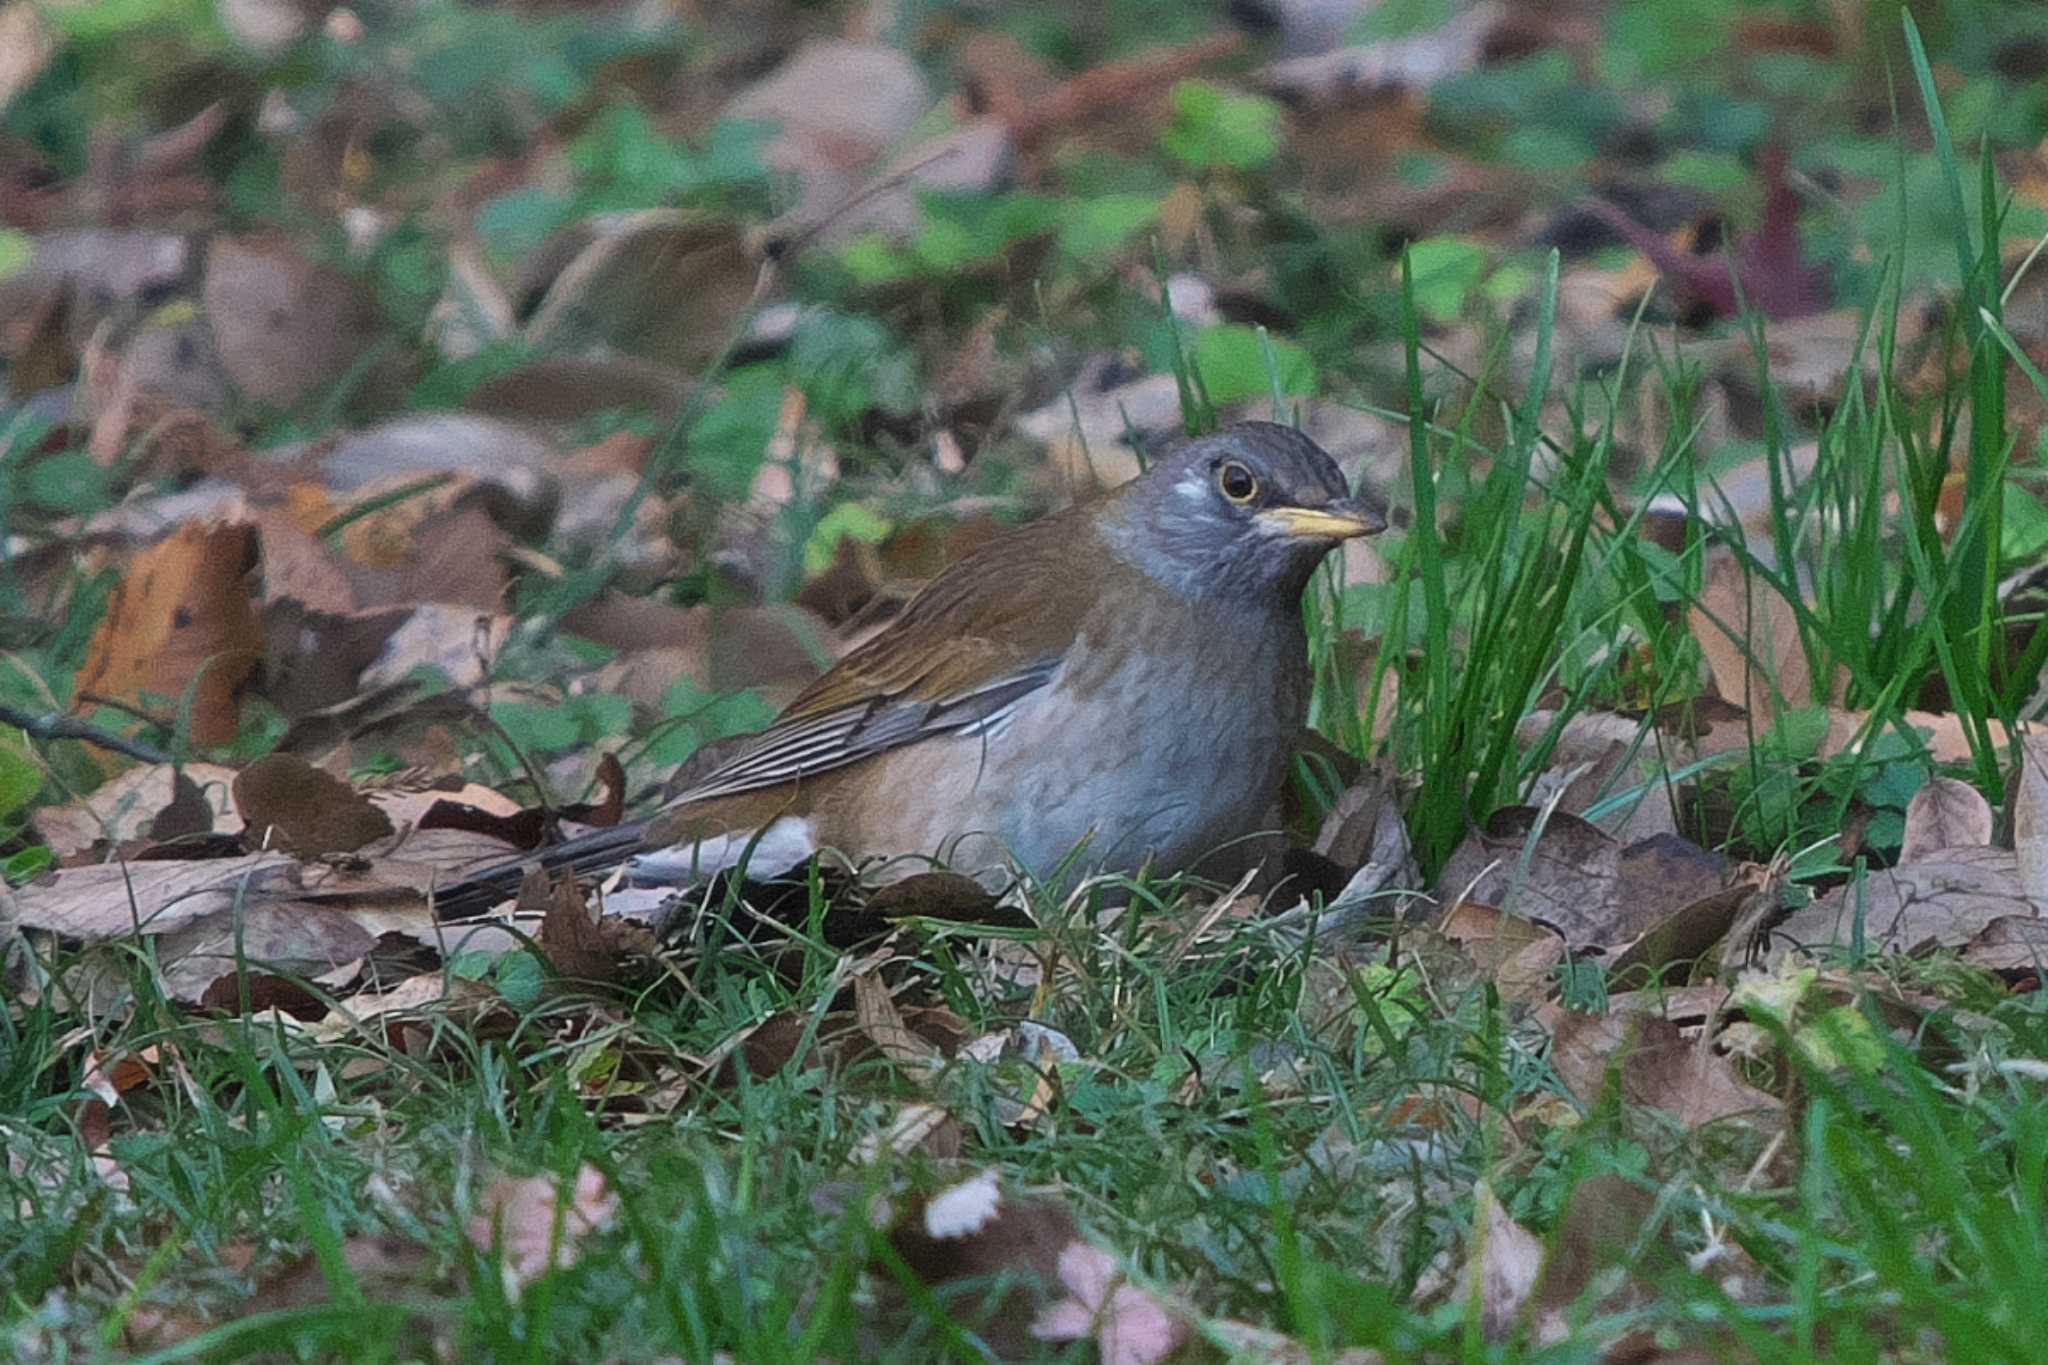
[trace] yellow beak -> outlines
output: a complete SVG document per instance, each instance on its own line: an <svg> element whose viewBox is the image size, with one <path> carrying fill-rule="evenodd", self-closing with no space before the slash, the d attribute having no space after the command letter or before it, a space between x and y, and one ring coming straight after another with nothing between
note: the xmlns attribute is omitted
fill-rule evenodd
<svg viewBox="0 0 2048 1365"><path fill-rule="evenodd" d="M1383 512L1361 500L1345 499L1320 507L1277 507L1265 509L1257 514L1258 520L1275 533L1292 537L1339 540L1375 534L1385 529L1386 520Z"/></svg>

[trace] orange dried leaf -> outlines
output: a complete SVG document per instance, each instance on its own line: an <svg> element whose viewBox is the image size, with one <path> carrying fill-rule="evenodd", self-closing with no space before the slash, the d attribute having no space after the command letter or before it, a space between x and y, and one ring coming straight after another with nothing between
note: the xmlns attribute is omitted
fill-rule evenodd
<svg viewBox="0 0 2048 1365"><path fill-rule="evenodd" d="M250 595L250 576L257 559L256 529L247 523L188 523L135 557L113 595L107 613L91 641L76 691L142 704L145 695L179 699L191 688L190 738L206 747L232 742L238 728L240 696L261 658L263 635Z"/></svg>

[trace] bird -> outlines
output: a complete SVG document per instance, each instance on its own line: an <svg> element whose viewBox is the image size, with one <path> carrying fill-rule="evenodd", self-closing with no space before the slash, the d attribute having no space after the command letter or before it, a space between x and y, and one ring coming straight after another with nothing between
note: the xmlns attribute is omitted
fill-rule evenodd
<svg viewBox="0 0 2048 1365"><path fill-rule="evenodd" d="M1311 680L1301 598L1318 566L1340 542L1386 529L1386 503L1372 491L1352 492L1332 456L1294 427L1249 420L1180 443L1127 483L991 540L934 577L887 626L817 679L766 727L688 765L672 796L650 818L595 831L540 852L539 865L591 872L624 864L634 882L682 885L739 862L780 872L827 848L854 859L924 854L985 881L1085 867L1094 874L1186 869L1257 830L1281 792L1293 747L1305 727ZM491 867L435 897L442 919L469 917L511 894L535 857Z"/></svg>

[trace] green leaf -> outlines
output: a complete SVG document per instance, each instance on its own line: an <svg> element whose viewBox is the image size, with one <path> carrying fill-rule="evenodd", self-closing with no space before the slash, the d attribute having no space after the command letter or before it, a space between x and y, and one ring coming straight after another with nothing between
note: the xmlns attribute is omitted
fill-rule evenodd
<svg viewBox="0 0 2048 1365"><path fill-rule="evenodd" d="M781 364L770 362L744 367L728 377L724 392L689 432L684 468L714 496L734 500L748 495L780 420L786 376Z"/></svg>
<svg viewBox="0 0 2048 1365"><path fill-rule="evenodd" d="M1264 344L1255 328L1236 324L1225 324L1206 329L1194 340L1192 362L1212 403L1222 405L1271 392L1272 382L1267 365L1266 345L1270 345L1281 391L1291 396L1314 393L1317 382L1316 369L1306 350L1292 341L1270 336Z"/></svg>
<svg viewBox="0 0 2048 1365"><path fill-rule="evenodd" d="M22 491L29 500L52 511L73 514L93 513L107 507L113 500L114 469L97 464L85 450L74 450L47 456L28 465L23 476Z"/></svg>
<svg viewBox="0 0 2048 1365"><path fill-rule="evenodd" d="M43 781L42 771L35 761L27 736L20 730L10 727L0 727L0 821L6 820L27 805L40 791Z"/></svg>
<svg viewBox="0 0 2048 1365"><path fill-rule="evenodd" d="M2031 491L2010 481L2004 491L2000 554L2007 563L2033 562L2048 548L2048 509Z"/></svg>
<svg viewBox="0 0 2048 1365"><path fill-rule="evenodd" d="M819 574L831 565L841 541L849 537L871 543L879 543L893 528L891 522L866 504L859 502L844 502L833 508L818 523L805 545L804 556L806 574Z"/></svg>
<svg viewBox="0 0 2048 1365"><path fill-rule="evenodd" d="M55 866L56 859L53 850L43 845L33 845L17 852L6 859L0 870L11 884L21 884L32 880Z"/></svg>
<svg viewBox="0 0 2048 1365"><path fill-rule="evenodd" d="M34 240L26 233L12 228L0 228L0 281L4 281L27 266L35 254Z"/></svg>
<svg viewBox="0 0 2048 1365"><path fill-rule="evenodd" d="M520 258L535 250L553 233L567 224L575 214L575 202L569 195L538 187L526 187L493 197L478 207L473 220L475 231L486 250L504 259Z"/></svg>
<svg viewBox="0 0 2048 1365"><path fill-rule="evenodd" d="M882 234L868 233L849 242L838 253L839 264L850 274L857 286L872 287L909 278L916 273L917 262Z"/></svg>
<svg viewBox="0 0 2048 1365"><path fill-rule="evenodd" d="M1488 253L1480 244L1460 238L1438 237L1419 240L1408 248L1413 276L1416 307L1430 320L1440 323L1452 322L1461 314L1470 293L1483 279L1487 271Z"/></svg>
<svg viewBox="0 0 2048 1365"><path fill-rule="evenodd" d="M1862 1074L1871 1075L1882 1069L1886 1055L1885 1045L1876 1035L1867 1017L1855 1005L1838 1005L1794 1032L1794 1041L1807 1060L1822 1071L1845 1067Z"/></svg>
<svg viewBox="0 0 2048 1365"><path fill-rule="evenodd" d="M916 411L921 390L915 357L878 320L823 308L807 311L799 321L792 341L790 369L810 402L812 413L828 424L852 423L876 408L898 416Z"/></svg>
<svg viewBox="0 0 2048 1365"><path fill-rule="evenodd" d="M1073 259L1083 260L1109 255L1126 245L1133 237L1156 222L1161 201L1157 196L1126 193L1106 195L1079 201L1059 227L1057 241L1062 253Z"/></svg>
<svg viewBox="0 0 2048 1365"><path fill-rule="evenodd" d="M1188 80L1176 84L1172 96L1176 119L1161 141L1166 152L1195 170L1218 169L1251 170L1271 159L1280 149L1283 126L1282 106L1267 97L1233 93L1206 81Z"/></svg>
<svg viewBox="0 0 2048 1365"><path fill-rule="evenodd" d="M498 958L492 973L493 983L504 1000L516 1009L530 1008L540 1000L545 981L545 971L541 960L532 952L519 951L504 954Z"/></svg>
<svg viewBox="0 0 2048 1365"><path fill-rule="evenodd" d="M1016 243L1055 229L1071 213L1071 207L1057 200L1022 192L992 193L984 192L934 191L919 196L924 223L910 253L921 266L935 273L948 273L997 261Z"/></svg>
<svg viewBox="0 0 2048 1365"><path fill-rule="evenodd" d="M682 763L705 744L731 736L760 730L775 718L776 709L755 690L720 695L706 690L690 678L683 677L670 684L662 696L661 709L668 721L648 746L645 757L659 765L670 766Z"/></svg>
<svg viewBox="0 0 2048 1365"><path fill-rule="evenodd" d="M515 746L527 753L551 753L580 747L627 734L631 724L631 703L627 698L609 694L593 694L569 698L556 705L504 702L494 703L489 711Z"/></svg>

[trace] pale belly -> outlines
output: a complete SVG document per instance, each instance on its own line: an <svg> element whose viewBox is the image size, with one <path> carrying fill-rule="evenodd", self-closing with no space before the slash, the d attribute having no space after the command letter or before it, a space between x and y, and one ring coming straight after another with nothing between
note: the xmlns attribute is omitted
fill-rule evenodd
<svg viewBox="0 0 2048 1365"><path fill-rule="evenodd" d="M926 742L885 756L893 811L840 811L836 821L851 846L938 855L959 871L998 874L1013 865L1047 878L1075 855L1072 867L1091 872L1132 872L1149 860L1166 870L1182 869L1265 826L1307 704L1300 633L1283 627L1235 647L1260 649L1272 659L1259 688L1220 685L1222 676L1239 677L1245 660L1216 649L1140 667L1133 662L1085 679L1061 676L1020 702L988 732Z"/></svg>

